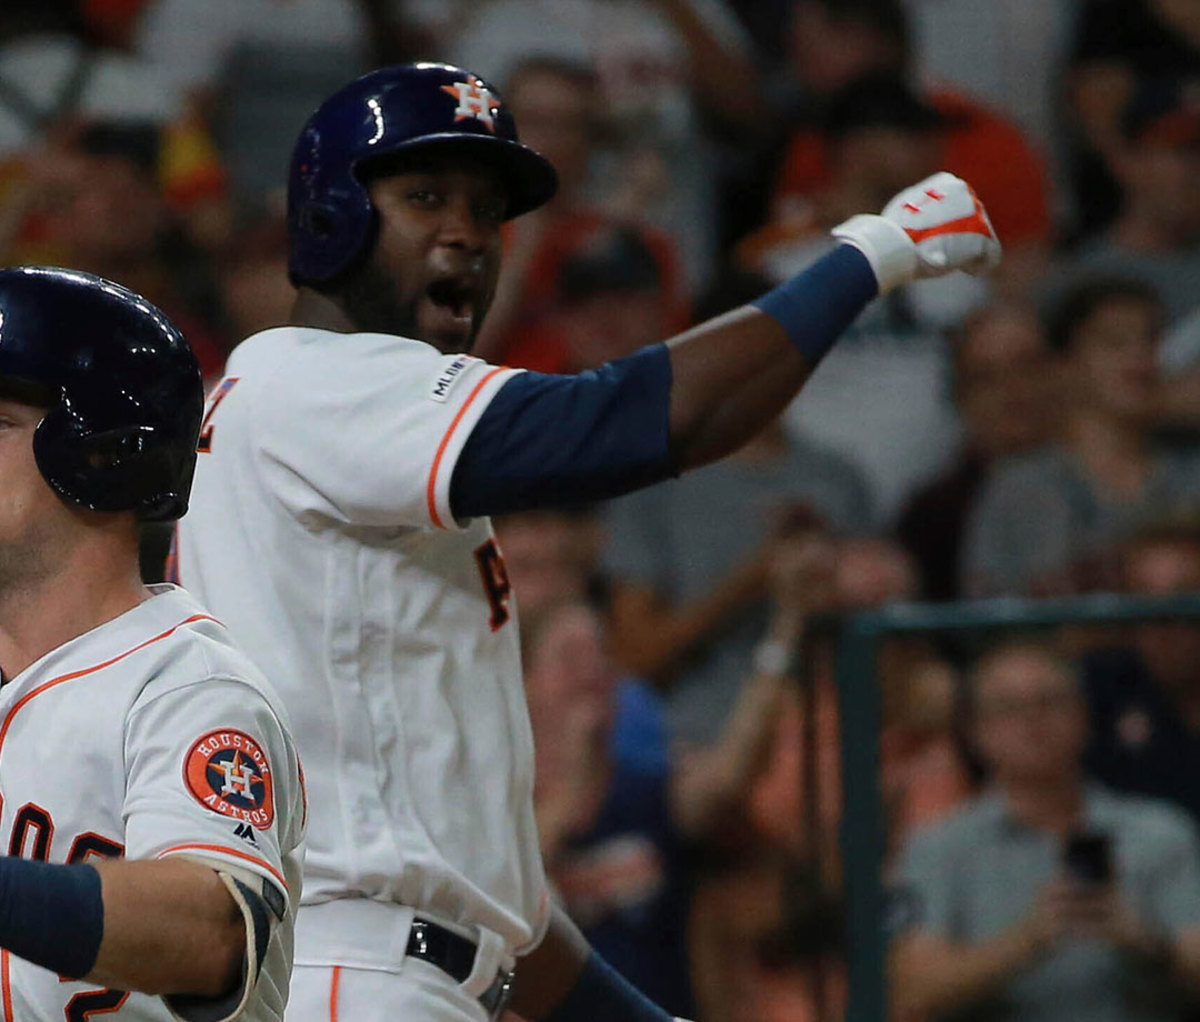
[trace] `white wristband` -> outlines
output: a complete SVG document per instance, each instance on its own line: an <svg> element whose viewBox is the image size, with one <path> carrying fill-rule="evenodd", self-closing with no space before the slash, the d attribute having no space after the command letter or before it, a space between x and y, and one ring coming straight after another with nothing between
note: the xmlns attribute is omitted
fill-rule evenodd
<svg viewBox="0 0 1200 1022"><path fill-rule="evenodd" d="M915 279L919 263L916 246L901 226L885 217L873 214L858 214L832 229L832 236L856 247L866 256L874 272L881 294Z"/></svg>

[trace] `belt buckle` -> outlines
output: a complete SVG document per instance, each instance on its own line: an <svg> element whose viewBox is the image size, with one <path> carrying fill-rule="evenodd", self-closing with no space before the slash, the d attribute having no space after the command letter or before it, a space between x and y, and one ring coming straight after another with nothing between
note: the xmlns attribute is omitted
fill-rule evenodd
<svg viewBox="0 0 1200 1022"><path fill-rule="evenodd" d="M515 971L501 969L487 989L480 995L478 999L488 1013L489 1022L497 1022L504 1013L512 997Z"/></svg>

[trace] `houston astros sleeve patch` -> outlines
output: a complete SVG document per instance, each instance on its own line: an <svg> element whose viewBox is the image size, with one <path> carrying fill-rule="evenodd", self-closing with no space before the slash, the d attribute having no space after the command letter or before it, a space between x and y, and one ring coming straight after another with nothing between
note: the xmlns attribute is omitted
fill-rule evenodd
<svg viewBox="0 0 1200 1022"><path fill-rule="evenodd" d="M264 830L271 826L274 816L272 777L266 754L260 744L240 730L218 729L204 734L191 747L184 759L184 780L189 791L204 806L214 812Z"/></svg>

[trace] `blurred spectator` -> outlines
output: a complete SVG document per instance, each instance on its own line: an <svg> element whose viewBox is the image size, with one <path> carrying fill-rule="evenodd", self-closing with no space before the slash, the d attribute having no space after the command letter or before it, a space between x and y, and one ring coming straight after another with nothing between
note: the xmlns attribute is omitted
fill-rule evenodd
<svg viewBox="0 0 1200 1022"><path fill-rule="evenodd" d="M610 540L604 561L613 583L614 642L624 667L666 689L667 712L672 737L702 744L715 739L737 696L744 667L765 624L766 573L779 527L814 514L840 531L861 532L870 521L866 494L860 477L845 461L814 444L787 440L781 425L774 426L725 461L611 503L609 520Z"/></svg>
<svg viewBox="0 0 1200 1022"><path fill-rule="evenodd" d="M284 217L267 214L234 233L229 245L218 260L216 268L224 311L228 321L230 336L242 340L264 329L287 324L296 293L288 278L287 267L288 245Z"/></svg>
<svg viewBox="0 0 1200 1022"><path fill-rule="evenodd" d="M913 81L910 29L902 0L796 0L791 31L792 70L807 97L800 113L802 123L789 141L772 198L772 222L786 228L834 175L819 127L831 100L858 79L882 74ZM1036 278L1044 266L1050 234L1048 182L1043 163L1015 125L976 100L941 85L918 90L919 99L942 115L943 129L934 163L969 180L984 202L1006 251L997 281L1016 294ZM982 40L966 50L977 50L991 42Z"/></svg>
<svg viewBox="0 0 1200 1022"><path fill-rule="evenodd" d="M924 642L895 640L884 646L878 665L883 707L882 763L881 774L892 836L945 813L966 795L969 782L953 742L952 723L955 682L953 674ZM775 844L802 851L820 861L823 876L837 875L838 829L842 814L840 739L837 697L824 648L814 650L814 688L806 708L790 701L780 718L775 760L752 796L752 814L757 830ZM915 565L905 550L893 541L879 538L847 538L834 541L825 565L828 576L811 581L810 612L849 613L915 598L918 582ZM801 785L807 756L815 766L817 805L813 805ZM804 720L810 710L814 719Z"/></svg>
<svg viewBox="0 0 1200 1022"><path fill-rule="evenodd" d="M867 531L872 521L869 495L859 473L846 460L806 440L790 441L779 422L723 462L610 503L607 512L608 540L602 563L611 583L615 651L624 668L668 691L666 712L673 738L702 744L715 738L736 697L739 680L767 618L767 567L777 537L820 522L846 534ZM740 306L766 289L761 279L751 275L725 274L697 306L698 319L708 319Z"/></svg>
<svg viewBox="0 0 1200 1022"><path fill-rule="evenodd" d="M597 159L595 203L623 220L651 223L671 236L684 258L689 291L697 291L713 266L717 233L716 156L702 129L705 114L732 131L746 132L766 125L769 113L746 34L722 0L486 0L469 4L469 16L459 18L447 50L453 63L474 69L493 82L506 84L519 65L528 59L549 57L593 69L611 133Z"/></svg>
<svg viewBox="0 0 1200 1022"><path fill-rule="evenodd" d="M1137 85L1121 121L1121 144L1113 149L1109 158L1122 192L1118 215L1100 236L1084 244L1051 283L1061 289L1061 280L1076 281L1084 276L1102 274L1138 277L1153 285L1163 298L1170 323L1177 322L1200 308L1194 282L1200 272L1200 76L1193 82L1156 78L1143 79Z"/></svg>
<svg viewBox="0 0 1200 1022"><path fill-rule="evenodd" d="M9 157L45 140L48 131L66 119L138 120L163 125L183 115L183 95L150 63L110 46L99 46L89 36L77 4L12 2L0 7L0 158Z"/></svg>
<svg viewBox="0 0 1200 1022"><path fill-rule="evenodd" d="M559 333L566 360L562 371L573 372L603 364L677 332L678 316L673 318L654 254L633 229L619 228L590 238L566 259L561 268L558 282L557 307L550 326Z"/></svg>
<svg viewBox="0 0 1200 1022"><path fill-rule="evenodd" d="M712 939L693 942L693 971L703 1022L821 1022L844 1017L846 994L842 907L839 900L817 883L809 870L788 855L766 852L731 869L708 877L693 911L693 933Z"/></svg>
<svg viewBox="0 0 1200 1022"><path fill-rule="evenodd" d="M860 77L878 71L904 72L910 61L909 23L902 4L889 0L852 0L839 4L818 0L794 0L786 33L793 74L801 91L801 98L818 112L823 100Z"/></svg>
<svg viewBox="0 0 1200 1022"><path fill-rule="evenodd" d="M1092 740L1084 763L1095 777L1118 791L1170 799L1200 820L1200 625L1193 622L1161 622L1136 626L1130 645L1091 651L1083 656L1082 671L1092 717ZM1133 593L1151 595L1200 592L1200 519L1194 516L1176 521L1168 520L1144 530L1124 546L1121 560L1124 588Z"/></svg>
<svg viewBox="0 0 1200 1022"><path fill-rule="evenodd" d="M356 0L158 0L145 7L137 32L136 50L172 87L185 95L211 126L229 173L233 196L238 205L257 207L280 185L280 168L287 166L295 139L307 116L328 95L366 68L370 21Z"/></svg>
<svg viewBox="0 0 1200 1022"><path fill-rule="evenodd" d="M630 703L618 690L636 683L618 682L599 615L584 604L567 602L546 607L541 615L526 618L526 685L537 748L535 802L547 872L567 910L598 950L637 986L671 1011L694 1013L686 960L687 902L683 854L686 841L738 842L745 792L765 762L784 681L784 657L763 664L745 685L730 724L712 748L671 764L666 757L624 747L614 739L622 709ZM778 620L769 637L784 653L794 639L794 624Z"/></svg>
<svg viewBox="0 0 1200 1022"><path fill-rule="evenodd" d="M856 465L867 476L876 522L889 525L913 489L938 473L954 455L957 421L943 384L947 371L947 348L939 328L962 317L986 292L987 282L957 275L948 288L933 280L894 292L872 303L828 355L787 415L789 429L796 435L828 446ZM739 256L773 280L784 280L824 253L832 242L826 230L852 214L883 208L899 177L911 181L937 169L937 141L944 119L893 74L884 73L854 80L830 102L824 122L831 178L807 204L805 218L768 225L739 246Z"/></svg>
<svg viewBox="0 0 1200 1022"><path fill-rule="evenodd" d="M785 218L776 219L741 243L738 254L746 265L775 281L783 281L803 269L831 244L826 231L854 213L880 210L903 185L898 182L920 180L940 169L942 136L946 126L944 118L914 92L897 72L883 71L857 77L829 96L816 140L821 147L823 173L821 182L798 199Z"/></svg>
<svg viewBox="0 0 1200 1022"><path fill-rule="evenodd" d="M533 510L501 516L494 520L496 535L502 549L508 575L522 613L540 616L558 603L585 602L599 595L598 557L603 540L602 523L596 508L583 507L574 509Z"/></svg>
<svg viewBox="0 0 1200 1022"><path fill-rule="evenodd" d="M607 605L607 584L600 569L599 556L603 543L603 519L595 506L582 506L569 509L535 510L501 516L495 520L495 530L522 622L522 653L526 661L532 654L531 643L540 633L540 625L558 606L585 603L597 607ZM617 712L612 735L616 755L648 764L655 769L666 769L669 754L660 701L646 685L621 683L616 690Z"/></svg>
<svg viewBox="0 0 1200 1022"><path fill-rule="evenodd" d="M597 224L591 233L577 239L571 250L562 252L554 269L553 292L539 317L524 315L524 328L510 333L510 341L492 360L546 372L574 372L595 367L682 331L687 320L685 307L671 296L668 280L664 280L664 265L670 266L669 249L657 247L637 228Z"/></svg>
<svg viewBox="0 0 1200 1022"><path fill-rule="evenodd" d="M776 545L769 565L771 612L764 642L756 650L752 660L760 677L742 695L719 748L728 748L739 734L742 749L756 751L755 770L743 770L739 810L721 841L710 841L726 854L708 855L696 893L690 943L700 1017L713 1022L744 1022L811 1017L821 994L797 966L805 962L816 967L841 951L835 936L827 943L812 933L805 947L789 945L813 899L823 897L812 869L802 869L795 848L785 851L762 842L781 821L773 819L766 828L750 795L774 755L787 752L778 744L794 736L780 721L794 719L795 690L774 688L768 679L795 664L797 645L810 617L833 603L834 562L838 552L832 538L808 518L799 518ZM779 816L792 823L801 804L798 800L774 807ZM763 691L775 694L769 716L754 709L763 707ZM799 882L807 893L804 905L794 904ZM744 907L731 916L727 909L736 900ZM704 753L698 761L712 760L713 753ZM802 1014L778 1014L781 1009Z"/></svg>
<svg viewBox="0 0 1200 1022"><path fill-rule="evenodd" d="M891 688L890 705L885 703L884 731L881 737L881 771L889 843L894 846L915 828L940 818L962 803L972 790L972 777L960 746L955 717L959 677L951 666L921 642L892 644L883 652L884 676Z"/></svg>
<svg viewBox="0 0 1200 1022"><path fill-rule="evenodd" d="M1121 120L1140 80L1159 77L1187 80L1200 79L1200 18L1194 5L1173 0L1082 0L1082 8L1076 20L1068 82L1074 123L1073 176L1077 216L1076 233L1087 236L1106 226L1117 212L1121 197L1121 186L1113 176L1113 168L1124 145Z"/></svg>
<svg viewBox="0 0 1200 1022"><path fill-rule="evenodd" d="M0 229L12 234L11 220L19 227L37 180L47 145L53 147L60 136L89 123L148 125L161 132L162 142L155 170L168 204L194 218L197 234L210 233L214 207L219 215L225 187L224 171L203 125L189 112L184 95L147 61L129 52L130 27L139 5L125 0L91 0L83 4L34 4L18 0L0 9L0 215L6 220Z"/></svg>
<svg viewBox="0 0 1200 1022"><path fill-rule="evenodd" d="M188 338L208 381L220 374L227 350L216 287L200 254L190 245L167 206L156 175L163 133L153 125L125 122L96 122L69 133L38 160L29 216L35 226L7 255L13 261L68 266L115 280L138 291L169 314Z"/></svg>
<svg viewBox="0 0 1200 1022"><path fill-rule="evenodd" d="M789 689L775 725L772 763L748 797L752 832L760 843L756 852L708 875L697 896L693 930L694 971L704 1019L752 1021L837 1018L846 993L839 926L829 914L837 912L835 893L841 876L838 833L843 810L837 700L823 644L811 650L815 671L803 679L813 687L805 696ZM880 665L885 707L885 729L881 744L886 803L892 834L944 813L965 797L968 783L950 736L953 677L922 643L894 643L885 647ZM878 539L840 539L811 532L781 541L772 557L772 580L777 602L802 608L806 622L812 614L858 610L912 597L917 582L911 561L897 545ZM742 898L749 903L745 916L732 923L728 908ZM758 904L766 884L779 902L772 906ZM775 938L764 942L762 930L773 924ZM815 793L805 787L805 778L815 783ZM730 926L737 934L730 949ZM800 648L792 656L799 668Z"/></svg>
<svg viewBox="0 0 1200 1022"><path fill-rule="evenodd" d="M746 29L760 58L766 61L770 68L783 66L786 30L794 0L727 0L727 5L737 16Z"/></svg>
<svg viewBox="0 0 1200 1022"><path fill-rule="evenodd" d="M1051 390L1048 379L1050 364L1042 326L1033 311L1024 305L997 302L970 315L954 341L950 389L963 426L963 446L954 464L915 495L898 521L897 535L917 560L922 579L921 592L926 599L942 601L958 598L961 575L960 556L968 512L989 468L1000 458L1041 446L1049 439Z"/></svg>
<svg viewBox="0 0 1200 1022"><path fill-rule="evenodd" d="M105 44L124 49L130 48L138 19L142 11L152 0L78 0L76 5L91 36Z"/></svg>
<svg viewBox="0 0 1200 1022"><path fill-rule="evenodd" d="M947 0L904 0L912 26L913 61L922 79L936 87L951 87L1012 118L1041 154L1057 151L1061 132L1062 82L1070 41L1081 0Z"/></svg>
<svg viewBox="0 0 1200 1022"><path fill-rule="evenodd" d="M583 298L587 289L577 283L566 296L561 287L565 266L576 259L600 265L597 291L656 292L650 321L639 324L628 338L618 323L610 341L615 354L629 354L642 343L660 340L687 326L687 304L682 269L676 248L667 236L640 223L610 216L586 198L590 167L601 124L594 76L585 68L564 61L538 58L521 63L510 78L506 95L524 141L549 158L559 172L560 190L552 203L506 225L506 257L497 293L477 345L477 352L493 361L552 373L600 364L573 362L561 324L552 321L563 311L561 299ZM607 285L617 277L617 287Z"/></svg>
<svg viewBox="0 0 1200 1022"><path fill-rule="evenodd" d="M1168 449L1155 442L1151 432L1158 382L1155 355L1164 320L1163 308L1152 288L1135 281L1098 279L1084 282L1066 294L1052 314L1048 334L1060 358L1057 442L1036 452L1001 461L986 480L969 517L963 559L965 592L976 595L1079 591L1111 586L1114 547L1147 521L1200 500L1200 458L1195 449Z"/></svg>
<svg viewBox="0 0 1200 1022"><path fill-rule="evenodd" d="M1009 642L983 656L973 670L970 690L972 736L990 773L990 788L950 818L917 832L905 846L898 869L907 926L893 944L893 980L898 1006L920 1018L1083 1020L1090 1022L1181 1019L1200 993L1200 845L1186 816L1164 803L1127 798L1085 784L1079 762L1086 738L1086 710L1073 669L1050 646L1030 642ZM1068 869L1067 840L1075 833L1092 836L1091 877Z"/></svg>

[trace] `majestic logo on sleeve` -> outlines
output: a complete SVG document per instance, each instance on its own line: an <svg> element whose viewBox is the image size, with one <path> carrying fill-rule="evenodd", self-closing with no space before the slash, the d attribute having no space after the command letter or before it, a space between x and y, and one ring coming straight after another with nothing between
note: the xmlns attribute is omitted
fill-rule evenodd
<svg viewBox="0 0 1200 1022"><path fill-rule="evenodd" d="M251 825L260 830L270 827L274 817L271 771L264 751L258 743L241 731L223 729L209 732L195 742L184 759L184 779L189 791L205 807L217 813Z"/></svg>
<svg viewBox="0 0 1200 1022"><path fill-rule="evenodd" d="M495 132L493 112L501 106L499 99L477 78L470 81L441 86L442 90L459 100L455 113L455 123L470 118L480 120L489 131Z"/></svg>

